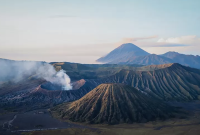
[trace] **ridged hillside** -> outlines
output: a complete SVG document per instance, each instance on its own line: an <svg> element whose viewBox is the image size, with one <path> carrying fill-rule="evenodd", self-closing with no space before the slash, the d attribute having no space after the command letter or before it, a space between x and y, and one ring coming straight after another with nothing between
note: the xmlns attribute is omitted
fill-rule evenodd
<svg viewBox="0 0 200 135"><path fill-rule="evenodd" d="M150 94L158 97L166 101L171 100L183 101L196 100L200 99L200 70L188 67L183 66L175 63L176 64L166 64L169 66L163 66L164 68L156 70L150 71L140 71L126 70L122 70L114 75L110 77L104 79L105 82L124 83L140 89Z"/></svg>
<svg viewBox="0 0 200 135"><path fill-rule="evenodd" d="M174 117L175 113L174 108L169 106L156 98L152 98L146 95L140 91L130 86L122 84L101 84L94 89L79 100L69 103L65 103L60 105L56 107L51 110L54 116L58 116L64 119L68 119L75 122L81 122L96 123L96 124L100 123L115 124L122 123L145 122L157 119L166 119L170 117Z"/></svg>
<svg viewBox="0 0 200 135"><path fill-rule="evenodd" d="M165 57L154 54L151 54L149 55L137 57L132 58L128 60L125 62L121 62L118 64L133 64L148 65L157 65L162 64L173 63L173 60L170 59Z"/></svg>

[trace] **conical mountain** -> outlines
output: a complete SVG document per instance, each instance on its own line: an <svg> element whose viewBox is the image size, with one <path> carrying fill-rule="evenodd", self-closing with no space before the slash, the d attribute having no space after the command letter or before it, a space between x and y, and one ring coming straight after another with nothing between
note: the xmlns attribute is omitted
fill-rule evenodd
<svg viewBox="0 0 200 135"><path fill-rule="evenodd" d="M107 63L115 63L124 62L129 60L133 58L133 57L142 56L149 55L149 53L143 50L135 45L131 43L125 43L127 44L123 44L117 48L112 51L104 57L102 57L97 60L98 62Z"/></svg>
<svg viewBox="0 0 200 135"><path fill-rule="evenodd" d="M174 116L175 112L173 107L169 106L161 101L157 99L153 98L130 86L122 84L101 84L94 89L79 100L69 103L62 104L52 109L52 114L62 117L64 119L68 119L75 122L83 122L96 123L96 124L100 123L115 124L122 123L145 122L157 119L165 119Z"/></svg>

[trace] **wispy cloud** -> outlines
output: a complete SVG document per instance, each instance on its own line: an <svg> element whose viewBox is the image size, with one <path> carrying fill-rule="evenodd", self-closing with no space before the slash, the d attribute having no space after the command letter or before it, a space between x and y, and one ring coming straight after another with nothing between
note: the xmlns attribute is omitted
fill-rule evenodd
<svg viewBox="0 0 200 135"><path fill-rule="evenodd" d="M141 47L170 47L168 48L175 47L183 47L192 46L196 46L200 45L200 38L195 35L189 35L185 36L176 37L162 38L158 38L157 36L153 36L141 38L132 38L131 42L132 41L133 41L132 43ZM155 40L145 40L148 39L154 39L155 37ZM157 38L159 39L156 39Z"/></svg>
<svg viewBox="0 0 200 135"><path fill-rule="evenodd" d="M155 42L156 41L152 42L153 41L149 42L135 42L135 46L136 45L140 47L149 47L147 48L154 47L184 47L189 46L191 45L185 44L179 44L173 43L169 43Z"/></svg>
<svg viewBox="0 0 200 135"><path fill-rule="evenodd" d="M189 35L187 36L175 37L171 37L166 39L162 38L160 38L157 42L161 43L165 43L180 44L184 44L191 45L200 44L200 38L195 35Z"/></svg>
<svg viewBox="0 0 200 135"><path fill-rule="evenodd" d="M181 44L156 44L158 45L153 45L150 47L182 47L189 46L191 45Z"/></svg>
<svg viewBox="0 0 200 135"><path fill-rule="evenodd" d="M63 18L74 18L78 16L68 15L51 15L53 16L48 16L48 18L62 19Z"/></svg>
<svg viewBox="0 0 200 135"><path fill-rule="evenodd" d="M155 36L144 37L140 37L126 38L122 39L122 42L127 43L131 43L135 41L138 41L150 39L154 39L158 37L159 36L153 35Z"/></svg>

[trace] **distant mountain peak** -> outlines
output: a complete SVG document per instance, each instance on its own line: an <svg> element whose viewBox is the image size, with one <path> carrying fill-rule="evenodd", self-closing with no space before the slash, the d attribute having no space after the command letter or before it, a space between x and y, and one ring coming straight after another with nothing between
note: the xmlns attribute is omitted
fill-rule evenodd
<svg viewBox="0 0 200 135"><path fill-rule="evenodd" d="M112 51L104 57L102 57L97 60L98 62L109 63L118 63L120 61L127 61L132 58L135 57L148 55L150 54L137 46L131 43L126 43L124 44L123 44L118 47Z"/></svg>
<svg viewBox="0 0 200 135"><path fill-rule="evenodd" d="M125 43L119 46L133 46L131 45L137 46L132 43Z"/></svg>
<svg viewBox="0 0 200 135"><path fill-rule="evenodd" d="M140 48L135 45L136 44L129 43L125 43L119 46L120 47L135 47Z"/></svg>
<svg viewBox="0 0 200 135"><path fill-rule="evenodd" d="M175 51L170 51L165 53L166 54L181 54Z"/></svg>
<svg viewBox="0 0 200 135"><path fill-rule="evenodd" d="M142 49L140 48L134 44L132 43L125 43L121 45L117 48L123 48L136 49Z"/></svg>

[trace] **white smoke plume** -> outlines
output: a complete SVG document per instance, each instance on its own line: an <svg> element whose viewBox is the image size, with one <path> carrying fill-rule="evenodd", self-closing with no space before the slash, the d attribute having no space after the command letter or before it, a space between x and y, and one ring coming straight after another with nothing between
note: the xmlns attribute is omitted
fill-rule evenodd
<svg viewBox="0 0 200 135"><path fill-rule="evenodd" d="M0 59L0 82L8 81L19 82L23 80L29 78L27 77L33 76L36 78L40 79L44 79L54 84L61 85L64 91L65 90L71 90L72 88L70 78L65 72L64 70L61 70L57 72L53 66L47 63L43 62L24 61L14 61L10 60Z"/></svg>
<svg viewBox="0 0 200 135"><path fill-rule="evenodd" d="M47 63L46 63L41 66L39 68L37 72L37 77L42 78L46 79L45 80L50 82L54 84L61 85L64 91L65 90L71 90L72 88L71 84L69 83L71 82L70 77L66 74L64 70L61 70L57 72L52 65L51 65Z"/></svg>

